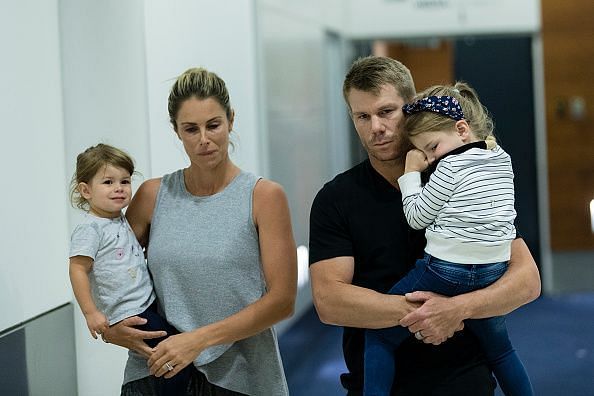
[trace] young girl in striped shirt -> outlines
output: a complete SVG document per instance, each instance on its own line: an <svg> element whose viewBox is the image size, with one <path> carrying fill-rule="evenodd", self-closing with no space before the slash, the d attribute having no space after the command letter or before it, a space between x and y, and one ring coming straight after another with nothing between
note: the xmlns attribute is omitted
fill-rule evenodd
<svg viewBox="0 0 594 396"><path fill-rule="evenodd" d="M434 86L417 95L412 103L403 107L405 118L403 128L415 148L407 153L404 174L398 180L402 195L405 217L413 229L425 229L427 242L424 258L417 261L416 266L390 290L389 294L403 294L418 290L435 292L447 296L453 296L486 287L497 280L505 273L510 255L511 242L516 237L513 174L510 156L497 144L493 134L493 123L486 108L481 104L475 91L466 83L459 82L452 86ZM463 322L477 337L488 361L505 395L533 395L532 387L525 369L509 340L504 316L468 321ZM394 351L410 334L406 327L398 327L366 331L364 395L389 395L394 375ZM432 171L428 181L422 186L421 173L428 168ZM425 338L420 330L414 334L419 341Z"/></svg>

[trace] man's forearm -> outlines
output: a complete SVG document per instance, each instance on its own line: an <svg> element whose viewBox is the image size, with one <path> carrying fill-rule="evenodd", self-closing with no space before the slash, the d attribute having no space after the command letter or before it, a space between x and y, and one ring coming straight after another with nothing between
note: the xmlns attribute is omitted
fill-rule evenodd
<svg viewBox="0 0 594 396"><path fill-rule="evenodd" d="M477 319L503 315L537 298L540 293L540 279L537 267L527 247L522 239L516 239L512 244L512 253L508 270L498 281L486 288L452 297L446 297L423 291L407 294L407 300L422 303L421 307L403 318L399 324L407 327L412 332L421 331L425 337L424 342L438 344L442 342L454 333L465 319Z"/></svg>
<svg viewBox="0 0 594 396"><path fill-rule="evenodd" d="M310 265L311 284L314 303L321 321L328 324L350 327L365 328L383 328L396 326L405 315L417 308L419 304L407 302L403 296L382 294L370 289L358 286L352 284L354 269L354 259L350 256L343 256L321 261Z"/></svg>
<svg viewBox="0 0 594 396"><path fill-rule="evenodd" d="M381 294L372 290L348 284L337 284L314 292L314 303L321 321L327 324L350 327L365 328L383 328L397 326L401 318L416 308L417 304L407 302L403 296Z"/></svg>
<svg viewBox="0 0 594 396"><path fill-rule="evenodd" d="M537 298L540 294L541 287L539 271L523 239L517 239L512 242L512 253L507 271L497 282L486 288L454 297L455 302L460 304L463 310L463 318L468 319L477 319L504 315Z"/></svg>

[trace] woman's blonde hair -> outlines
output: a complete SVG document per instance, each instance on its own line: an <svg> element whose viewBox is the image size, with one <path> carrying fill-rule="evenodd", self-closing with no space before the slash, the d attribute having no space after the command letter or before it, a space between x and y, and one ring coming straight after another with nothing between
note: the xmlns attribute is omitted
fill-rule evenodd
<svg viewBox="0 0 594 396"><path fill-rule="evenodd" d="M76 169L71 181L70 192L70 201L73 206L83 210L88 211L89 205L88 201L80 194L79 187L79 183L89 183L101 168L108 165L127 170L132 176L134 173L134 163L132 159L128 154L121 150L112 146L101 143L88 148L77 156Z"/></svg>
<svg viewBox="0 0 594 396"><path fill-rule="evenodd" d="M487 147L492 149L496 144L496 140L493 134L494 128L494 123L487 109L480 101L478 95L475 90L466 83L461 81L456 83L452 86L448 85L439 85L433 86L416 95L412 103L434 96L439 97L444 96L448 96L457 100L463 112L463 118L469 125L472 132L478 139L487 141ZM409 114L407 114L404 121L403 129L408 136L414 136L424 132L430 132L450 130L454 130L457 120L441 113L430 111L419 111Z"/></svg>
<svg viewBox="0 0 594 396"><path fill-rule="evenodd" d="M183 73L177 78L170 91L168 102L168 110L170 121L175 131L177 131L177 125L176 120L178 112L183 102L193 97L200 99L214 98L222 107L225 111L228 120L232 120L233 116L233 111L231 107L228 90L224 81L218 75L203 68L190 68Z"/></svg>

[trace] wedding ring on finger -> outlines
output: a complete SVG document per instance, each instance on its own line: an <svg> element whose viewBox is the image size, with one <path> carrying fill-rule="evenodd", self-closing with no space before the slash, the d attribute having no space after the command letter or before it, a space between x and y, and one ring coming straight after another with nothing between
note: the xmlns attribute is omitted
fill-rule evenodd
<svg viewBox="0 0 594 396"><path fill-rule="evenodd" d="M415 338L418 340L423 340L424 337L423 336L421 332L422 331L418 331L414 333Z"/></svg>
<svg viewBox="0 0 594 396"><path fill-rule="evenodd" d="M166 369L169 371L175 370L174 369L174 368L170 362L166 362L165 365Z"/></svg>

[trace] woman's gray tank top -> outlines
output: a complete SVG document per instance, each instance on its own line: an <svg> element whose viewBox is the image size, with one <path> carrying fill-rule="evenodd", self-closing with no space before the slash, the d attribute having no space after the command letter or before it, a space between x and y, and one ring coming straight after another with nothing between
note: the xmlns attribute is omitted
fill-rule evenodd
<svg viewBox="0 0 594 396"><path fill-rule="evenodd" d="M223 319L239 311L262 297L266 289L260 258L258 235L253 220L252 210L253 190L259 178L252 174L241 171L225 189L213 195L200 197L190 194L186 189L182 169L162 178L151 223L148 253L148 265L152 275L160 310L171 324L183 333ZM268 329L256 335L229 345L220 345L209 348L202 352L194 362L195 366L204 373L210 382L224 388L249 395L289 395L274 330ZM125 373L124 383L145 377L149 375L145 359L130 351Z"/></svg>

